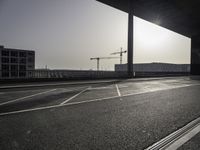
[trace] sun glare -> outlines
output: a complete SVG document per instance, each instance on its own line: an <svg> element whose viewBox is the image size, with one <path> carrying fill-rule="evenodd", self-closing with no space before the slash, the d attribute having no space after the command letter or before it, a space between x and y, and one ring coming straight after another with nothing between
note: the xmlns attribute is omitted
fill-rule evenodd
<svg viewBox="0 0 200 150"><path fill-rule="evenodd" d="M143 63L158 62L173 63L182 64L180 63L185 63L189 64L190 62L190 57L191 39L162 27L156 24L151 23L142 19L135 17L134 20L135 21L134 28L134 63Z"/></svg>
<svg viewBox="0 0 200 150"><path fill-rule="evenodd" d="M136 17L135 22L135 37L136 37L138 42L141 43L143 43L148 47L160 46L164 42L168 39L169 35L169 33L163 30L163 28L157 25L141 19Z"/></svg>

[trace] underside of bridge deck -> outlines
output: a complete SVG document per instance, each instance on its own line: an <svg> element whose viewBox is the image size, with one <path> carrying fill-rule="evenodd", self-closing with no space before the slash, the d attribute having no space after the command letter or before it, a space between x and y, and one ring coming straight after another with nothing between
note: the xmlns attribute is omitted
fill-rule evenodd
<svg viewBox="0 0 200 150"><path fill-rule="evenodd" d="M191 38L192 39L191 56L191 74L194 75L200 75L200 28L199 30L200 24L200 11L199 7L200 5L200 1L198 0L150 0L152 1L144 0L96 0L110 6L126 12L133 15L154 23L160 23L157 25L159 25L173 31L183 35ZM129 58L132 57L133 50L130 45L134 43L129 43L131 40L131 33L129 33L128 40L128 64L129 75L132 74L132 70L130 70L130 66L132 59ZM132 32L132 31L129 26L128 31L128 32ZM131 23L130 19L129 22Z"/></svg>

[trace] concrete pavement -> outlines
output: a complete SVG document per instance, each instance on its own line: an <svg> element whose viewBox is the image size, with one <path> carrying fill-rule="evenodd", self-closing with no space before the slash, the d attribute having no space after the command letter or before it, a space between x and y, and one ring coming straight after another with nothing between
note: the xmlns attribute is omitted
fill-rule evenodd
<svg viewBox="0 0 200 150"><path fill-rule="evenodd" d="M200 149L200 133L195 136L190 140L180 147L179 150L183 150L196 149L196 150Z"/></svg>
<svg viewBox="0 0 200 150"><path fill-rule="evenodd" d="M169 79L132 82L130 81L122 81L111 83L89 84L86 86L75 85L77 86L63 86L50 87L46 86L41 89L38 87L24 88L23 91L12 89L5 89L0 90L1 103L7 103L0 106L0 128L2 132L0 132L0 149L50 149L54 150L71 149L144 149L182 127L200 116L200 103L199 99L200 83L188 78L175 78ZM68 101L64 104L62 103Z"/></svg>

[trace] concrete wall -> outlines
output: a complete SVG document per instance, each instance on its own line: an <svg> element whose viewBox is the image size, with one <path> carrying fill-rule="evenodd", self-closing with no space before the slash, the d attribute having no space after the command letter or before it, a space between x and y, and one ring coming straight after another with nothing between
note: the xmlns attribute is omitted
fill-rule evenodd
<svg viewBox="0 0 200 150"><path fill-rule="evenodd" d="M181 72L179 73L184 72L188 72L189 74L190 70L190 65L188 64L175 64L159 63L145 63L147 64L143 63L145 64L133 64L133 71L136 72ZM126 71L127 69L127 65L125 64L119 65L121 64L116 64L115 67L115 71Z"/></svg>
<svg viewBox="0 0 200 150"><path fill-rule="evenodd" d="M81 70L35 70L32 77L30 75L30 78L58 78L75 79L89 79L112 78L119 78L124 77L128 74L126 72L122 72L106 71L99 71Z"/></svg>
<svg viewBox="0 0 200 150"><path fill-rule="evenodd" d="M113 78L123 78L127 76L127 74L126 72L122 72L106 71L99 71L81 70L31 70L33 71L29 70L27 72L27 76L23 78L22 77L20 78L11 77L7 78L0 78L1 79L66 79L70 80L81 79L96 79Z"/></svg>

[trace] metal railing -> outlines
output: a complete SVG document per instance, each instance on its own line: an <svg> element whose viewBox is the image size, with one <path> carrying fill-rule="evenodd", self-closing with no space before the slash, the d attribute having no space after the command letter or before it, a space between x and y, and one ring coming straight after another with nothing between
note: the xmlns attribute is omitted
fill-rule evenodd
<svg viewBox="0 0 200 150"><path fill-rule="evenodd" d="M126 76L126 72L105 71L100 71L82 70L35 70L17 71L12 71L6 70L4 71L0 70L0 77L1 79L5 79L28 78L56 78L61 79L59 78L73 79L90 78L88 79L97 78L115 78L124 77Z"/></svg>

